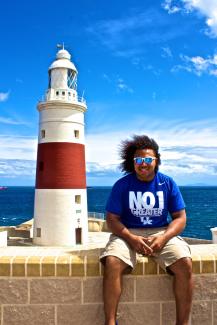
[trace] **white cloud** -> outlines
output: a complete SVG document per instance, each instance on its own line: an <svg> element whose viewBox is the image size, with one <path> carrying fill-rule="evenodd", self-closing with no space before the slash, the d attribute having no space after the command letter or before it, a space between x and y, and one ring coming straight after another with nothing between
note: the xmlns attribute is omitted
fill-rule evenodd
<svg viewBox="0 0 217 325"><path fill-rule="evenodd" d="M104 73L103 76L102 76L105 81L110 84L114 84L115 87L118 92L124 92L133 93L134 91L123 79L123 78L117 76L115 77L108 76L108 75Z"/></svg>
<svg viewBox="0 0 217 325"><path fill-rule="evenodd" d="M132 88L127 85L123 79L119 78L118 77L117 84L117 90L121 92L125 92L132 93L134 92Z"/></svg>
<svg viewBox="0 0 217 325"><path fill-rule="evenodd" d="M176 72L180 70L184 70L197 75L197 76L201 76L203 74L207 74L215 76L217 76L217 54L214 54L211 58L211 56L204 58L200 56L190 57L186 55L180 55L181 60L185 63L174 66L171 70L172 72Z"/></svg>
<svg viewBox="0 0 217 325"><path fill-rule="evenodd" d="M0 102L3 102L8 100L9 96L9 91L5 93L4 92L0 92Z"/></svg>
<svg viewBox="0 0 217 325"><path fill-rule="evenodd" d="M215 177L217 184L217 169L216 171L217 163L217 154L215 154L217 147L188 146L190 147L175 147L165 148L163 147L161 152L162 156L163 164L162 169L167 173L171 173L175 175L190 175L194 174L201 175L199 174L207 175Z"/></svg>
<svg viewBox="0 0 217 325"><path fill-rule="evenodd" d="M105 80L109 83L111 83L111 80L109 76L108 76L105 72L102 76L104 80Z"/></svg>
<svg viewBox="0 0 217 325"><path fill-rule="evenodd" d="M178 12L182 10L182 8L176 4L175 5L173 0L166 0L162 3L162 7L167 11L168 11L169 14L173 14Z"/></svg>
<svg viewBox="0 0 217 325"><path fill-rule="evenodd" d="M99 42L117 56L131 58L134 64L137 63L141 55L145 53L147 49L145 45L148 44L157 44L161 43L165 44L165 42L185 33L187 26L180 27L176 25L174 21L165 18L161 11L157 9L152 8L142 11L139 9L135 9L129 13L126 13L117 19L104 20L98 21L90 26L86 29L87 33L91 34L93 39L97 42Z"/></svg>
<svg viewBox="0 0 217 325"><path fill-rule="evenodd" d="M205 22L208 28L204 32L211 37L217 37L217 1L215 0L165 0L162 5L164 9L168 11L169 14L171 14L182 11L186 13L190 13L194 11L195 11L204 17L205 17Z"/></svg>
<svg viewBox="0 0 217 325"><path fill-rule="evenodd" d="M23 177L28 176L32 178L35 177L36 166L36 162L31 160L10 159L9 160L5 159L0 159L0 177L3 178L10 178Z"/></svg>
<svg viewBox="0 0 217 325"><path fill-rule="evenodd" d="M36 159L37 141L38 140L34 137L27 137L16 135L13 136L9 135L0 135L0 159L15 159L28 160L32 160Z"/></svg>
<svg viewBox="0 0 217 325"><path fill-rule="evenodd" d="M206 181L217 185L217 130L216 128L217 120L201 120L192 122L188 121L173 120L169 121L165 120L151 120L140 116L123 125L123 121L117 121L113 127L117 131L105 130L101 129L86 136L86 149L87 177L95 182L100 178L102 182L106 181L102 185L114 182L120 175L119 165L120 161L118 152L121 140L128 138L133 134L147 134L152 137L158 142L162 156L162 165L159 170L170 175L182 183L191 183L191 178L196 182L200 182L201 178L208 179ZM37 143L37 139L33 137L23 137L19 136L13 137L0 136L0 177L16 177L26 175L34 178Z"/></svg>
<svg viewBox="0 0 217 325"><path fill-rule="evenodd" d="M200 12L206 19L206 23L209 28L209 30L207 30L207 33L212 37L217 37L217 4L216 0L183 0L185 4L185 6L191 10L196 10Z"/></svg>
<svg viewBox="0 0 217 325"><path fill-rule="evenodd" d="M194 178L196 182L200 182L201 177L207 176L207 182L213 183L217 184L217 145L216 141L217 135L217 131L216 126L217 120L204 120L191 122L174 120L169 122L165 120L154 121L138 117L138 119L131 120L130 125L128 124L121 128L116 124L117 131L113 132L107 132L95 134L89 134L87 137L86 155L87 161L92 161L92 167L96 168L96 172L99 173L100 169L107 172L117 170L120 163L118 152L120 142L133 134L147 134L155 139L159 143L162 156L162 165L160 169L179 180L184 184L191 182L191 178Z"/></svg>
<svg viewBox="0 0 217 325"><path fill-rule="evenodd" d="M13 118L3 117L0 116L0 123L4 124L15 125L23 125L28 126L31 125L27 122L20 119Z"/></svg>
<svg viewBox="0 0 217 325"><path fill-rule="evenodd" d="M162 52L161 56L164 58L172 58L173 57L171 49L168 47L162 47Z"/></svg>

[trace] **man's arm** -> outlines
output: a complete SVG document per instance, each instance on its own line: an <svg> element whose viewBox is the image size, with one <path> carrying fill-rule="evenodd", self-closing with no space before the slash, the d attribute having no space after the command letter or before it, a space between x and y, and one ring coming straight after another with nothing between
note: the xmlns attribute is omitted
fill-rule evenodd
<svg viewBox="0 0 217 325"><path fill-rule="evenodd" d="M150 247L154 250L152 251L157 251L161 250L164 246L172 237L176 236L181 233L184 229L186 225L186 214L185 209L182 209L182 210L175 212L171 214L173 220L172 221L168 226L165 232L161 235L157 237L151 236L148 239L150 243Z"/></svg>
<svg viewBox="0 0 217 325"><path fill-rule="evenodd" d="M151 255L153 251L146 242L146 240L144 237L135 235L130 232L121 222L120 220L120 216L117 215L109 212L107 212L106 219L107 224L110 231L114 234L122 238L134 249L140 254Z"/></svg>

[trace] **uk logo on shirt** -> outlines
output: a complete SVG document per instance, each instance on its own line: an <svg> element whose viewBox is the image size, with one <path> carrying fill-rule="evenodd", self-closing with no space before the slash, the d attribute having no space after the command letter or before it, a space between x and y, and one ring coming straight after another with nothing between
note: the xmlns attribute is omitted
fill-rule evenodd
<svg viewBox="0 0 217 325"><path fill-rule="evenodd" d="M152 218L154 217L158 217L162 216L162 214L164 207L164 195L163 191L158 191L156 192L156 196L151 192L148 191L143 193L140 191L136 192L132 191L129 191L129 207L132 214L137 217L140 218L141 223L145 225L152 225L153 221Z"/></svg>

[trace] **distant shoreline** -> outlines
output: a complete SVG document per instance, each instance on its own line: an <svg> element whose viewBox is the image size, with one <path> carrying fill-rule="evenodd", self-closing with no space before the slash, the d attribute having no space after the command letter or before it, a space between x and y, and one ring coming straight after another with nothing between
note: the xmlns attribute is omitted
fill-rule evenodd
<svg viewBox="0 0 217 325"><path fill-rule="evenodd" d="M178 185L180 188L185 187L197 187L199 188L204 187L202 188L209 187L217 187L217 183L216 185L197 184L183 185L179 185L178 183ZM35 186L27 185L0 185L3 187L7 188L11 188L15 187L18 188L18 187L22 188L26 187L31 188L35 188ZM110 188L114 185L95 185L91 186L87 186L87 189L96 188Z"/></svg>

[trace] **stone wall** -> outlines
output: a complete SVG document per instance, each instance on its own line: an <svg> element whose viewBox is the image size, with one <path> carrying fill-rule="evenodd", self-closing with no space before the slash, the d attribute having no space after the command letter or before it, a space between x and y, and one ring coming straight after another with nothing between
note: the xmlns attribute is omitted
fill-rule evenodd
<svg viewBox="0 0 217 325"><path fill-rule="evenodd" d="M49 256L49 249L45 249L46 255L40 256L21 256L13 255L0 257L0 325L7 325L103 325L102 282L103 268L98 261L100 250L73 252L56 256ZM124 276L123 287L123 293L118 311L119 325L175 325L175 308L172 290L172 277L166 274L149 258L142 257L131 275ZM217 245L192 245L193 263L193 268L195 283L194 299L191 320L191 325L217 325Z"/></svg>

